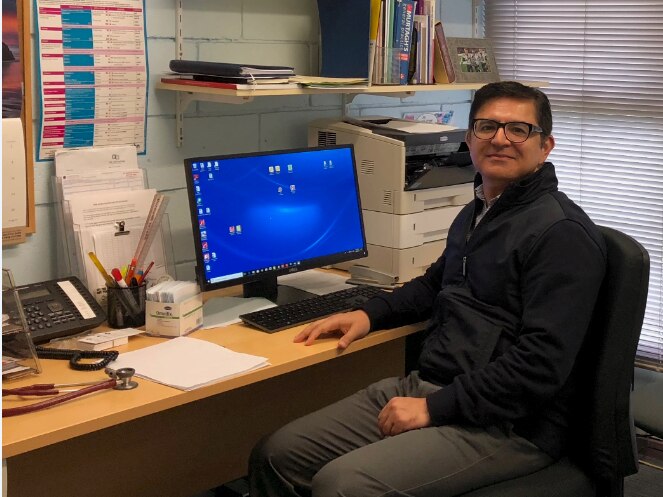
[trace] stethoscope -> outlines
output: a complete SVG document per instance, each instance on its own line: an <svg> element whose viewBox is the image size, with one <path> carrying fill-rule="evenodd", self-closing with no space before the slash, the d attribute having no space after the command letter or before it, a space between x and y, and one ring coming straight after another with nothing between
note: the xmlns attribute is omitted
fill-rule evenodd
<svg viewBox="0 0 663 497"><path fill-rule="evenodd" d="M56 396L49 399L31 404L2 410L2 416L7 417L19 415L46 409L88 394L98 391L110 389L121 390L131 390L137 387L138 383L132 380L135 373L134 368L122 368L115 370L106 367L105 371L110 379L101 381L64 384L35 384L16 388L2 389L2 396L13 395L22 397L29 396ZM85 387L75 390L62 390L62 387L83 386ZM68 392L61 395L62 392Z"/></svg>

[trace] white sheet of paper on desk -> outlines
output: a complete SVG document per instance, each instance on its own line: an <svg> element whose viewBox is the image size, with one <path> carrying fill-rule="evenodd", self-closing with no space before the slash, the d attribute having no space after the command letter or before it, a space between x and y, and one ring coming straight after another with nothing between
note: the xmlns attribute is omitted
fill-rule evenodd
<svg viewBox="0 0 663 497"><path fill-rule="evenodd" d="M274 307L274 303L264 298L258 297L247 298L237 297L218 297L208 300L203 306L203 329L228 326L229 325L241 322L239 315Z"/></svg>
<svg viewBox="0 0 663 497"><path fill-rule="evenodd" d="M348 288L352 286L346 283L347 277L323 271L313 270L308 270L278 277L278 283L300 289L317 295L321 295Z"/></svg>
<svg viewBox="0 0 663 497"><path fill-rule="evenodd" d="M122 354L110 365L114 369L129 367L134 368L137 376L149 379L159 383L183 390L190 390L224 379L269 365L267 358L234 352L228 349L210 342L189 337L177 337L150 347Z"/></svg>

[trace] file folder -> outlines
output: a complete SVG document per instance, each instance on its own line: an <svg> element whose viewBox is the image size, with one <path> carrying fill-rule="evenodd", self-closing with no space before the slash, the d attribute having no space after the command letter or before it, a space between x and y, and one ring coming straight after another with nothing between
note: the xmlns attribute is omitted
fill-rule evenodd
<svg viewBox="0 0 663 497"><path fill-rule="evenodd" d="M370 0L318 0L318 6L320 22L321 46L321 63L320 76L327 77L339 77L368 78L369 74L370 5Z"/></svg>

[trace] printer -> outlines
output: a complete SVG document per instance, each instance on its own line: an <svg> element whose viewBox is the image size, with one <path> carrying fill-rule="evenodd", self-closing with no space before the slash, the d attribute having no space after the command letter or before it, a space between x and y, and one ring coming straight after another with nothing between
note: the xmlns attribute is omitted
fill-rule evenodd
<svg viewBox="0 0 663 497"><path fill-rule="evenodd" d="M473 181L475 173L465 142L465 130L386 117L364 117L360 119L347 117L342 120L334 119L317 120L308 125L308 146L324 146L352 143L354 147L368 252L368 257L360 261L340 264L336 266L350 271L353 280L390 286L397 282L404 282L422 274L443 253L450 224L465 204L473 199Z"/></svg>

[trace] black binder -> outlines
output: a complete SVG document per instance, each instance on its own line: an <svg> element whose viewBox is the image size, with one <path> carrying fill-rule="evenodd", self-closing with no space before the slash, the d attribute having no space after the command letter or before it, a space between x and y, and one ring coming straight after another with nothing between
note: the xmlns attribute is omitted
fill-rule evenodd
<svg viewBox="0 0 663 497"><path fill-rule="evenodd" d="M331 77L368 78L369 72L370 4L370 0L318 0L318 6L320 22L321 46L321 63L320 76Z"/></svg>
<svg viewBox="0 0 663 497"><path fill-rule="evenodd" d="M258 77L286 77L294 75L294 68L286 66L271 66L242 64L215 62L183 60L175 59L177 60L171 60L169 66L172 71L180 73L188 73L208 75L213 76L236 77L249 77L253 76Z"/></svg>

